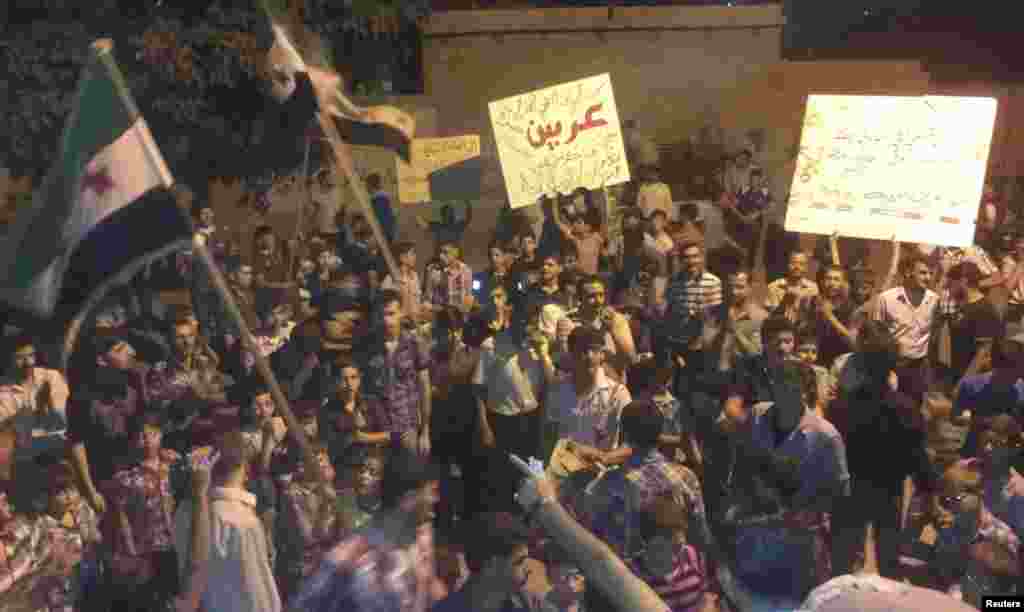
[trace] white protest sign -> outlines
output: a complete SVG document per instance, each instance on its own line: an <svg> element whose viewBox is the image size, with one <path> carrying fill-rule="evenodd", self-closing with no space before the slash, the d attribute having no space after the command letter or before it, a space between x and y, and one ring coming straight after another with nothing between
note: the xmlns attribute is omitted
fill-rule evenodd
<svg viewBox="0 0 1024 612"><path fill-rule="evenodd" d="M480 156L480 138L478 134L453 137L414 139L411 148L411 163L406 163L402 158L397 158L397 176L399 192L399 198L402 203L415 203L428 202L433 200L430 188L430 177L431 173ZM474 192L479 196L479 185Z"/></svg>
<svg viewBox="0 0 1024 612"><path fill-rule="evenodd" d="M609 74L603 74L496 101L489 103L489 112L510 205L514 208L535 204L543 195L568 194L578 188L596 189L629 181L630 177L624 149L621 127L616 108Z"/></svg>
<svg viewBox="0 0 1024 612"><path fill-rule="evenodd" d="M788 231L831 235L834 231L844 236L889 240L894 234L899 241L963 247L972 244L997 109L996 99L976 97L896 97L811 95L808 99L798 157L788 205L785 227Z"/></svg>

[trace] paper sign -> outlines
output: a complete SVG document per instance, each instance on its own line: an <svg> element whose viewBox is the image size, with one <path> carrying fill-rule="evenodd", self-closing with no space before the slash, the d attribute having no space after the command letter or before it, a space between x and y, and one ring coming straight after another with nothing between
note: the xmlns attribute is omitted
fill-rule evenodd
<svg viewBox="0 0 1024 612"><path fill-rule="evenodd" d="M975 97L890 97L811 95L808 99L799 152L784 228L789 231L829 235L836 231L844 236L890 240L894 234L899 241L961 247L972 244L984 180L997 107L996 99Z"/></svg>
<svg viewBox="0 0 1024 612"><path fill-rule="evenodd" d="M597 189L630 181L630 176L609 74L603 74L496 101L489 103L489 112L509 201L513 208L534 204L544 195L568 194L578 188Z"/></svg>
<svg viewBox="0 0 1024 612"><path fill-rule="evenodd" d="M397 158L397 171L399 198L402 203L417 203L428 202L434 199L430 186L430 174L480 156L480 136L475 134L471 135L445 138L414 139L411 149L411 163L406 163L402 158ZM474 190L479 194L479 185Z"/></svg>

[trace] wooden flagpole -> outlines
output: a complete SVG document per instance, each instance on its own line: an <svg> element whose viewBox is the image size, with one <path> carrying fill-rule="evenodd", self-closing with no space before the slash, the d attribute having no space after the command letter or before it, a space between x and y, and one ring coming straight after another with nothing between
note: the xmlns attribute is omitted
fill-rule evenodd
<svg viewBox="0 0 1024 612"><path fill-rule="evenodd" d="M184 209L184 202L176 198L179 210L193 236L194 248L207 272L219 297L226 307L229 316L239 329L243 346L254 356L256 370L269 387L272 397L288 428L288 434L300 449L306 466L306 474L320 479L320 470L301 425L295 416L268 362L256 344L255 339L247 325L223 275L204 241L197 238L190 210ZM108 39L93 43L92 48L108 71L122 101L133 116L141 117L130 93L111 54L112 42ZM162 169L164 187L171 187L175 180L166 169L161 155L152 139L143 139L142 145L154 166Z"/></svg>
<svg viewBox="0 0 1024 612"><path fill-rule="evenodd" d="M296 221L293 237L293 239L297 245L300 237L304 216L305 208L314 201L312 197L313 189L310 181L309 172L310 156L312 140L308 132L305 137L306 144L302 169L302 187L305 191L305 201L299 205L296 214ZM289 263L290 277L292 279L296 278L297 271L296 264L299 260L297 252L298 248L291 249L289 254L291 259Z"/></svg>
<svg viewBox="0 0 1024 612"><path fill-rule="evenodd" d="M335 165L348 180L355 192L357 201L362 208L365 216L368 221L387 264L392 278L396 279L400 278L398 267L378 220L372 208L369 195L364 184L355 172L354 165L348 150L341 138L332 118L323 112L317 112L317 119L331 149Z"/></svg>

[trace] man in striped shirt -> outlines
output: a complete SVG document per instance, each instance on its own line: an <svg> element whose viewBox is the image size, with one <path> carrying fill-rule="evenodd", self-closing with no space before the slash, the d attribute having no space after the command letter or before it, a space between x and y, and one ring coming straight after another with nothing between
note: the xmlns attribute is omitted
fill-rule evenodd
<svg viewBox="0 0 1024 612"><path fill-rule="evenodd" d="M689 347L702 333L702 323L704 316L711 308L721 305L723 301L721 280L717 277L706 271L704 249L699 243L691 241L682 243L679 250L682 268L672 279L666 292L666 315L664 319L662 336L670 347L674 346L673 352Z"/></svg>
<svg viewBox="0 0 1024 612"><path fill-rule="evenodd" d="M669 315L693 315L723 303L721 279L706 271L704 251L702 246L696 242L689 242L681 245L680 252L683 268L671 281L666 296Z"/></svg>

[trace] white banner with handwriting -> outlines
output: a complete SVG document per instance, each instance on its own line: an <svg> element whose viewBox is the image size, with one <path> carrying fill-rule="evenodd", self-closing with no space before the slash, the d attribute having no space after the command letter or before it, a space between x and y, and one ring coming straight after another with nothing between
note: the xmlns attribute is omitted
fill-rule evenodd
<svg viewBox="0 0 1024 612"><path fill-rule="evenodd" d="M603 74L488 103L489 112L510 205L514 208L535 204L543 195L568 194L580 187L595 189L630 181L621 129L609 74Z"/></svg>
<svg viewBox="0 0 1024 612"><path fill-rule="evenodd" d="M994 98L933 96L905 97L810 95L807 102L798 158L792 184L785 225L787 231L889 240L894 236L900 241L948 246L969 246L973 241L998 103Z"/></svg>
<svg viewBox="0 0 1024 612"><path fill-rule="evenodd" d="M399 198L402 203L420 203L433 201L430 185L430 177L431 173L480 156L480 136L475 134L443 138L419 138L412 140L410 164L400 158L396 160L399 194ZM479 194L479 186L475 190Z"/></svg>

